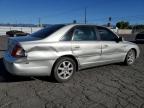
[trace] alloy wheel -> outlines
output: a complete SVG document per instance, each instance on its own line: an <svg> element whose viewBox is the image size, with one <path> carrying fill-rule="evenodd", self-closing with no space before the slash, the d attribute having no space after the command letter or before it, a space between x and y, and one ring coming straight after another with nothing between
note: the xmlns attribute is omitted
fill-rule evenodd
<svg viewBox="0 0 144 108"><path fill-rule="evenodd" d="M65 80L71 77L72 73L73 75L74 68L73 64L69 61L64 61L58 66L57 70L57 74L59 78Z"/></svg>
<svg viewBox="0 0 144 108"><path fill-rule="evenodd" d="M128 53L127 58L127 63L129 64L133 64L135 60L135 54L134 50L130 50Z"/></svg>

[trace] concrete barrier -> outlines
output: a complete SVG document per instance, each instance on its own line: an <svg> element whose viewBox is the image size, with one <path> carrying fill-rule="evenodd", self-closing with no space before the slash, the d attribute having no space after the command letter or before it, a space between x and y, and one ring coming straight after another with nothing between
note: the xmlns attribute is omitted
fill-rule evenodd
<svg viewBox="0 0 144 108"><path fill-rule="evenodd" d="M2 58L5 50L7 50L8 37L6 36L0 36L0 60Z"/></svg>
<svg viewBox="0 0 144 108"><path fill-rule="evenodd" d="M3 51L7 49L8 37L6 36L1 36L0 39L0 51Z"/></svg>

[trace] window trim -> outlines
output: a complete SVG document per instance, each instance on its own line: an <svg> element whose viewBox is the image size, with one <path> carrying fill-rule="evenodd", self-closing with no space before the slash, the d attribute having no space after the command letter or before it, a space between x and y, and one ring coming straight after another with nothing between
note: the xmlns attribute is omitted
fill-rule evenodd
<svg viewBox="0 0 144 108"><path fill-rule="evenodd" d="M73 37L73 33L71 39L70 41L66 41L62 40L65 35L66 37L66 33L67 34L72 30L76 27L75 26L71 28L62 36L61 37L59 40L61 42L71 42Z"/></svg>
<svg viewBox="0 0 144 108"><path fill-rule="evenodd" d="M98 29L97 30L97 26L93 26L94 29L97 36L97 41L101 41L101 40Z"/></svg>
<svg viewBox="0 0 144 108"><path fill-rule="evenodd" d="M98 36L96 31L94 27L95 26L89 25L78 25L73 28L76 29L78 27L85 27L93 29L93 31L96 37L96 40L88 40L82 41L84 40L80 41L75 41L73 40L74 36L74 31L73 33L72 40L70 41L77 42L93 42L98 41Z"/></svg>
<svg viewBox="0 0 144 108"><path fill-rule="evenodd" d="M63 36L61 36L61 38L59 39L60 42L72 42L73 41L73 36L75 35L73 33L70 41L64 41L64 40L62 40L62 39L66 34L72 30L78 27L90 27L93 28L94 31L97 38L96 40L92 40L91 42L95 42L95 41L104 41L104 40L101 40L101 37L99 32L98 27L104 28L104 29L108 30L110 32L115 35L118 39L120 36L118 36L117 34L111 31L110 29L107 28L102 26L96 26L96 25L75 25L74 27L71 28ZM116 41L107 41L107 42L116 42ZM84 42L84 41L80 41L80 42ZM75 41L78 42L78 41ZM73 32L74 33L74 32ZM87 42L87 41L86 41Z"/></svg>

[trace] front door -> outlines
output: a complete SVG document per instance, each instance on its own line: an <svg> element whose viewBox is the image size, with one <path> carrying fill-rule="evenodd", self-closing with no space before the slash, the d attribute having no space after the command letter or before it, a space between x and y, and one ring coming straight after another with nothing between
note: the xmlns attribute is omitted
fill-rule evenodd
<svg viewBox="0 0 144 108"><path fill-rule="evenodd" d="M125 53L124 49L125 45L121 43L123 42L119 41L118 43L117 39L118 41L118 36L108 29L103 27L97 27L97 29L99 32L100 37L101 39L102 53L101 60L104 62L114 62L119 61L117 62L122 61L123 61L124 57L125 57Z"/></svg>

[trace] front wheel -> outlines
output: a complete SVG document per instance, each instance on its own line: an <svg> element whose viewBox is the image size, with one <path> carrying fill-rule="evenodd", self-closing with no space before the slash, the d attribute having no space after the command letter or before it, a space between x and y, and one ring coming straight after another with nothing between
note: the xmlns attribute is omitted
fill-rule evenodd
<svg viewBox="0 0 144 108"><path fill-rule="evenodd" d="M132 49L130 50L129 50L127 54L125 59L125 63L126 65L130 65L134 64L136 58L136 54L134 50Z"/></svg>
<svg viewBox="0 0 144 108"><path fill-rule="evenodd" d="M58 83L59 81L60 83L65 82L71 79L73 75L76 71L76 64L74 60L70 58L64 57L63 57L59 59L56 63L54 67L53 72L54 77Z"/></svg>

